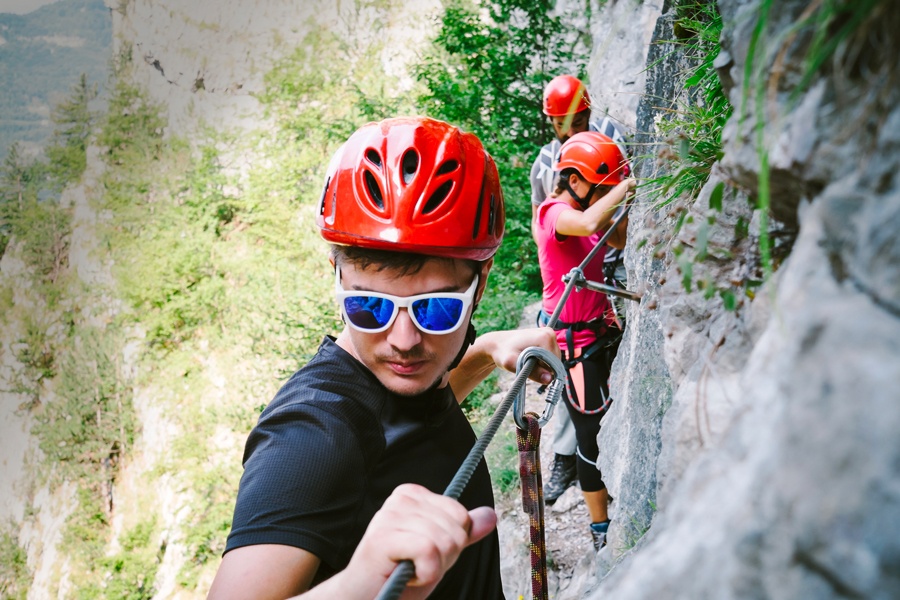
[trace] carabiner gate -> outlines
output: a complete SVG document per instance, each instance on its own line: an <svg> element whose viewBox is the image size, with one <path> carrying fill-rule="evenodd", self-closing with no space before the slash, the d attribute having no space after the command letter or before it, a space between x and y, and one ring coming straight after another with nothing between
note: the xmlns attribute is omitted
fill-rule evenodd
<svg viewBox="0 0 900 600"><path fill-rule="evenodd" d="M517 358L516 373L520 371L526 360L533 357L543 363L554 372L554 380L549 384L545 400L546 404L543 412L538 421L539 426L543 427L551 418L556 404L563 391L566 380L566 371L560 358L553 353L540 347L533 346L525 349ZM513 402L513 415L516 425L521 429L528 429L524 418L525 412L525 386L523 385Z"/></svg>

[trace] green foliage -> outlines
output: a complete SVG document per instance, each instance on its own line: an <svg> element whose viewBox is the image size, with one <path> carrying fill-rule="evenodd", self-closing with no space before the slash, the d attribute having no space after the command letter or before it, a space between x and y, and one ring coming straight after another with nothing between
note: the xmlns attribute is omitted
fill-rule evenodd
<svg viewBox="0 0 900 600"><path fill-rule="evenodd" d="M755 118L754 130L759 166L757 194L757 207L760 212L760 255L765 281L770 277L774 269L771 238L769 234L769 210L771 205L770 172L766 133L769 122L767 103L772 93L777 90L782 71L781 62L787 49L800 37L804 63L804 68L800 80L790 89L790 102L795 103L814 79L831 70L830 60L841 47L853 41L854 48L845 54L852 57L845 66L848 70L873 70L866 78L870 83L882 78L885 88L896 84L896 70L892 61L884 61L888 69L872 69L872 65L861 66L868 59L860 59L864 54L875 56L879 53L871 48L870 32L875 26L873 22L888 13L895 14L895 7L888 0L865 0L861 2L849 2L845 0L827 0L810 4L784 36L778 36L773 47L768 46L766 35L773 6L772 0L764 0L759 4L757 18L749 44L743 80L742 116L752 112ZM874 74L874 70L882 70L883 77ZM875 96L879 95L878 85L874 85Z"/></svg>
<svg viewBox="0 0 900 600"><path fill-rule="evenodd" d="M514 425L500 429L488 449L485 456L494 489L500 494L509 496L519 492L521 488L521 481L519 471L519 458Z"/></svg>
<svg viewBox="0 0 900 600"><path fill-rule="evenodd" d="M72 89L70 98L62 102L55 107L52 117L55 127L51 143L46 150L50 173L60 189L79 178L86 168L86 150L88 137L91 133L94 121L94 115L88 105L97 97L98 91L97 85L89 86L86 75L82 74L80 80Z"/></svg>
<svg viewBox="0 0 900 600"><path fill-rule="evenodd" d="M77 506L72 512L63 535L63 545L71 550L77 549L76 559L80 562L83 568L93 569L94 561L102 555L108 533L109 519L99 495L84 487L79 487L76 492Z"/></svg>
<svg viewBox="0 0 900 600"><path fill-rule="evenodd" d="M495 371L482 381L466 398L461 404L462 407L471 421L476 421L487 416L491 416L487 412L491 408L489 402L490 397L494 394L497 388L497 374Z"/></svg>
<svg viewBox="0 0 900 600"><path fill-rule="evenodd" d="M12 143L0 170L0 256L2 256L11 238L17 235L21 237L28 230L20 217L26 205L34 204L38 196L39 182L41 178L41 165L36 161L27 159L21 154L19 143Z"/></svg>
<svg viewBox="0 0 900 600"><path fill-rule="evenodd" d="M197 498L192 508L190 520L185 529L185 543L188 548L188 559L183 566L178 577L178 584L187 589L196 589L203 568L215 563L224 552L226 539L231 527L234 502L237 492L237 479L233 474L225 473L218 469L209 469L202 473L201 479L192 486Z"/></svg>
<svg viewBox="0 0 900 600"><path fill-rule="evenodd" d="M102 583L99 589L89 586L78 591L81 598L105 598L111 600L149 600L154 597L155 591L153 584L160 561L159 550L152 544L152 534L156 527L156 520L152 518L139 523L120 538L121 550L113 556L104 556L101 560Z"/></svg>
<svg viewBox="0 0 900 600"><path fill-rule="evenodd" d="M797 22L796 30L808 28L812 34L812 40L805 56L805 67L802 78L792 93L794 101L808 88L814 78L826 70L829 61L845 43L854 38L865 39L873 17L877 18L880 11L894 11L897 7L887 0L864 0L850 2L846 0L827 0L816 4L815 10L803 12L806 18Z"/></svg>
<svg viewBox="0 0 900 600"><path fill-rule="evenodd" d="M673 234L677 235L685 223L696 224L696 238L691 247L677 242L671 246L681 277L681 283L686 292L701 290L707 298L720 297L726 310L735 310L739 303L739 295L752 295L751 289L757 282L747 279L722 285L697 275L698 265L709 259L728 259L728 249L717 248L715 254L711 253L709 239L711 228L716 224L716 213L721 213L727 200L724 183L717 184L710 193L708 209L698 223L687 211L688 200L694 200L708 181L713 164L722 158L722 131L733 110L723 90L713 63L719 52L719 39L722 28L722 20L714 3L702 0L698 2L679 2L676 7L677 20L674 27L677 39L668 41L692 67L680 73L680 84L686 92L680 106L658 122L659 131L665 137L667 145L657 157L662 164L661 174L643 184L651 201L658 207L671 205L669 215L677 217ZM739 220L736 234L739 239L746 237L746 224Z"/></svg>
<svg viewBox="0 0 900 600"><path fill-rule="evenodd" d="M71 210L60 206L53 200L42 201L35 199L25 201L22 211L17 215L14 229L24 233L17 238L22 241L21 256L29 267L38 275L38 283L42 288L49 306L54 307L59 298L60 288L57 284L65 274L68 266L69 246L71 227Z"/></svg>
<svg viewBox="0 0 900 600"><path fill-rule="evenodd" d="M106 150L106 160L109 165L121 165L127 162L135 165L158 158L161 148L165 122L160 113L160 107L153 104L139 88L120 78L111 92L105 118L101 123L101 129L97 137L97 143Z"/></svg>
<svg viewBox="0 0 900 600"><path fill-rule="evenodd" d="M653 500L649 499L647 501L651 511L650 517L646 519L638 518L632 515L628 515L628 520L623 525L623 534L624 544L620 551L628 550L634 547L646 533L650 528L652 520L652 515L656 513L657 507Z"/></svg>
<svg viewBox="0 0 900 600"><path fill-rule="evenodd" d="M78 492L79 508L72 513L65 532L66 543L73 566L71 578L74 590L74 597L80 600L148 600L154 596L153 584L160 561L160 550L154 546L152 534L156 527L155 518L150 518L140 522L121 536L119 551L111 555L104 552L109 525L109 520L98 498L82 488Z"/></svg>
<svg viewBox="0 0 900 600"><path fill-rule="evenodd" d="M19 545L18 537L14 532L16 526L11 524L0 531L0 598L11 600L23 600L27 598L32 576L27 565L27 555L25 549Z"/></svg>
<svg viewBox="0 0 900 600"><path fill-rule="evenodd" d="M49 462L54 465L54 475L59 478L75 478L97 490L105 483L114 479L120 457L132 443L134 428L134 419L129 389L121 372L120 357L121 345L115 331L108 328L102 331L82 324L58 360L57 400L47 404L36 415L35 434L40 438L40 447Z"/></svg>
<svg viewBox="0 0 900 600"><path fill-rule="evenodd" d="M668 41L694 66L680 74L680 84L686 91L686 101L667 117L658 122L660 134L666 139L667 146L658 157L664 163L663 174L643 184L651 201L660 206L666 205L681 197L695 198L708 179L712 165L722 157L722 130L733 110L723 90L713 63L719 52L719 38L722 28L722 20L713 2L701 1L678 3L675 30L681 39Z"/></svg>
<svg viewBox="0 0 900 600"><path fill-rule="evenodd" d="M769 213L770 206L768 152L765 142L765 94L764 75L759 72L752 76L753 71L761 66L755 60L757 49L762 41L762 35L765 30L772 4L771 0L762 0L759 7L759 16L751 37L745 69L744 88L745 100L752 88L754 92L754 112L756 116L755 133L760 167L757 194L757 206L760 211L760 251L764 272L764 278L768 279L772 271L770 240L768 233ZM755 81L751 87L751 79Z"/></svg>
<svg viewBox="0 0 900 600"><path fill-rule="evenodd" d="M27 159L20 154L19 145L13 143L0 171L0 256L4 252L9 242L14 239L20 243L19 256L37 276L37 284L48 305L54 307L59 298L60 288L58 283L66 270L68 259L69 236L71 229L71 211L60 206L50 194L52 185L45 176L47 168L43 162Z"/></svg>
<svg viewBox="0 0 900 600"><path fill-rule="evenodd" d="M23 320L24 331L22 336L11 347L15 359L24 367L23 372L17 379L17 383L10 392L27 394L32 397L32 402L37 402L43 380L51 379L56 375L57 367L56 347L48 332L48 325L37 321L27 314Z"/></svg>

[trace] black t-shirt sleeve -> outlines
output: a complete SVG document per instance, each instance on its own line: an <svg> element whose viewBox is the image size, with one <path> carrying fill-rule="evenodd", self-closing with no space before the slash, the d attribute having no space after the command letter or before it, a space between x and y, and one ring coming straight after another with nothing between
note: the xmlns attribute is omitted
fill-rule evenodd
<svg viewBox="0 0 900 600"><path fill-rule="evenodd" d="M258 544L282 544L306 549L331 566L343 564L358 542L350 532L358 513L366 469L359 441L349 426L326 409L315 404L292 403L265 414L248 438L245 454L244 470L237 499L231 533L227 541L226 552L237 547Z"/></svg>

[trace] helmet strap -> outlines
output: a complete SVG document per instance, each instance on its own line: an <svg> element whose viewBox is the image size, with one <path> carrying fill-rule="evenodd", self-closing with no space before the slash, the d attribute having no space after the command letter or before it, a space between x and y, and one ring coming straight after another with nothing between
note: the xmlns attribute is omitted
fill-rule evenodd
<svg viewBox="0 0 900 600"><path fill-rule="evenodd" d="M590 200L594 192L597 188L599 184L592 184L587 194L583 197L578 195L570 184L568 178L567 178L562 181L562 186L576 201L582 210L586 210L590 204Z"/></svg>
<svg viewBox="0 0 900 600"><path fill-rule="evenodd" d="M473 344L477 336L477 333L470 319L467 329L465 338L461 347L457 355L454 360L448 368L448 371L457 367L471 344Z"/></svg>

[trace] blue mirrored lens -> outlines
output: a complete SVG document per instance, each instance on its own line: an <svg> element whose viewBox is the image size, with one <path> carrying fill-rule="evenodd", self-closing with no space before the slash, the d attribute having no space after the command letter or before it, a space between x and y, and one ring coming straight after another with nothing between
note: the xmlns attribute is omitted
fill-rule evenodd
<svg viewBox="0 0 900 600"><path fill-rule="evenodd" d="M412 307L416 320L424 330L437 332L446 331L456 326L462 316L463 300L448 298L430 298L413 302Z"/></svg>
<svg viewBox="0 0 900 600"><path fill-rule="evenodd" d="M362 329L378 329L385 326L389 322L394 310L394 303L390 300L382 298L369 296L352 296L344 299L344 306L345 314L352 324Z"/></svg>

